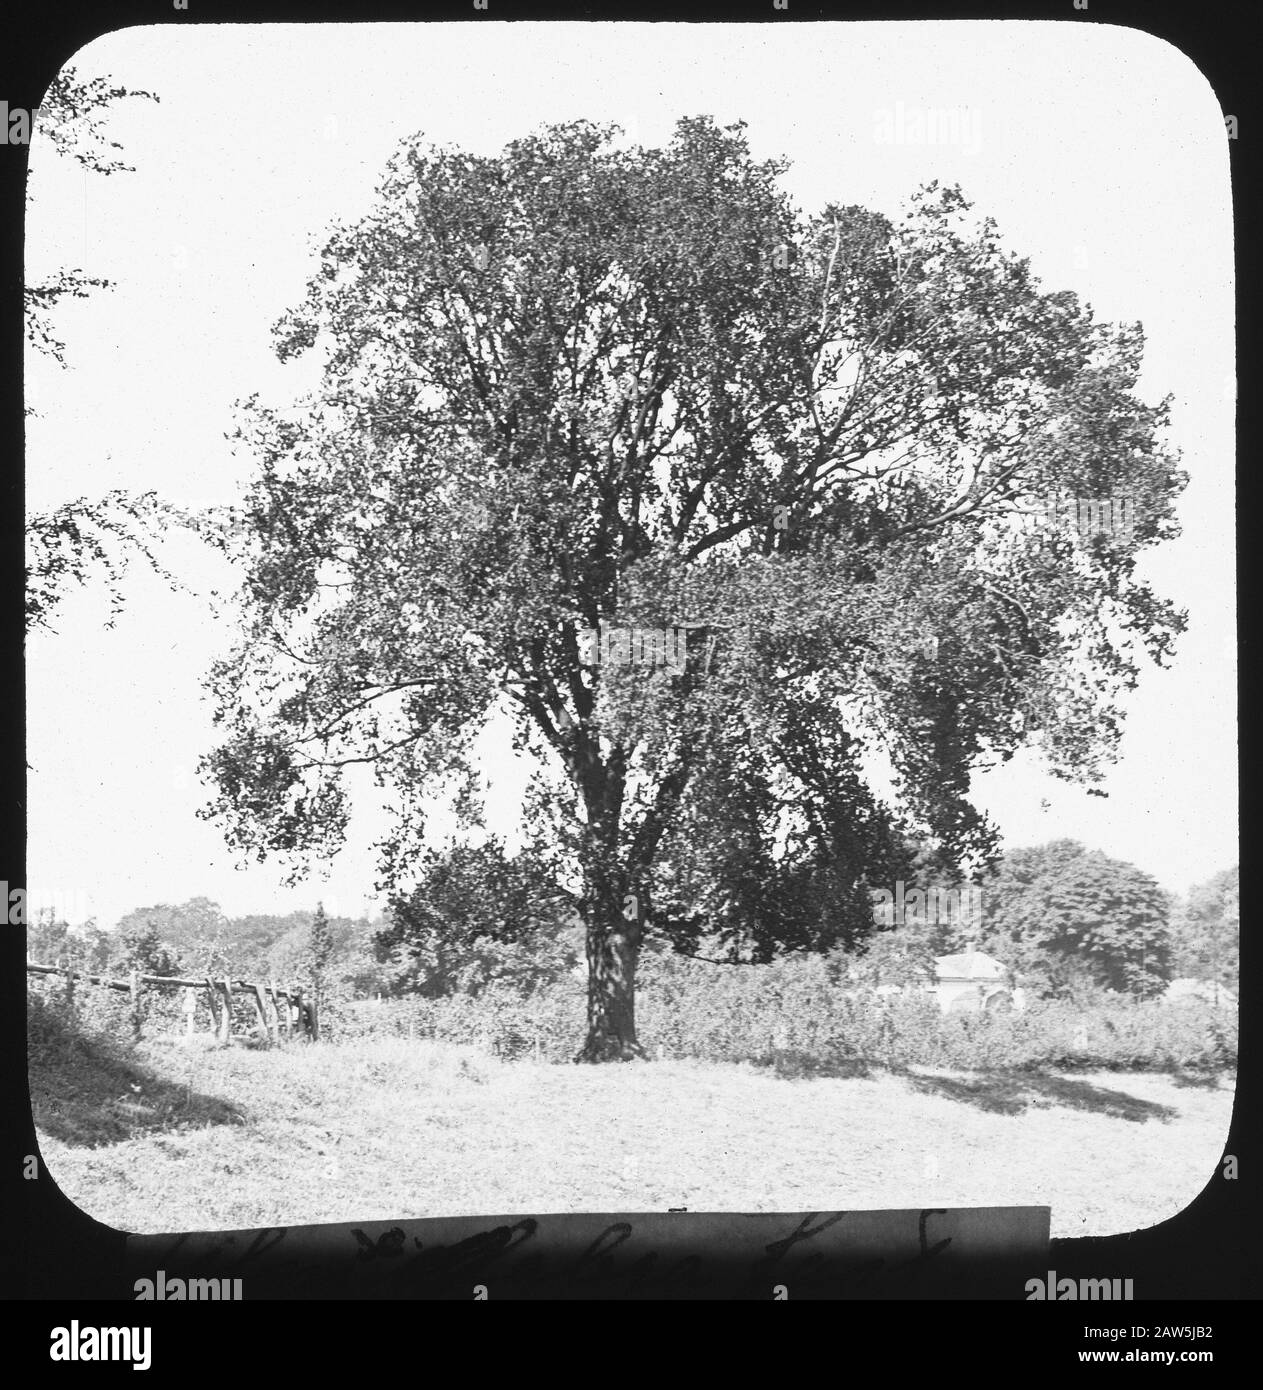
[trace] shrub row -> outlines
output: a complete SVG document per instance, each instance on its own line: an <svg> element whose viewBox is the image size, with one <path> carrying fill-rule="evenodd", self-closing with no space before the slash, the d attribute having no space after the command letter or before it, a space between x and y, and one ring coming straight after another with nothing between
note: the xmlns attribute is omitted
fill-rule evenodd
<svg viewBox="0 0 1263 1390"><path fill-rule="evenodd" d="M1237 1062L1236 1012L1191 1002L1174 1004L1104 994L1088 1002L1035 1000L1022 1012L942 1015L934 996L922 994L880 995L844 992L828 960L802 957L759 967L721 967L676 957L646 956L637 980L638 1035L651 1056L762 1063L790 1053L823 1070L854 1062L893 1067L920 1065L969 1069L1038 1067L1176 1070L1221 1068ZM326 1035L334 1039L378 1035L409 1036L469 1045L504 1056L535 1056L553 1062L570 1061L583 1043L586 988L582 982L568 979L526 995L494 986L479 995L380 1003L344 1003L325 1014Z"/></svg>
<svg viewBox="0 0 1263 1390"><path fill-rule="evenodd" d="M638 974L637 1031L650 1056L761 1063L792 1055L810 1070L869 1063L887 1067L922 1065L969 1069L1033 1067L1208 1070L1236 1064L1236 1012L1196 1002L1139 1001L1126 996L1101 995L1090 1001L1034 1000L1023 1012L943 1015L932 995L878 995L845 991L827 959L797 958L759 967L723 967L663 955L647 955ZM411 1037L467 1046L506 1058L535 1057L548 1062L569 1062L583 1045L586 985L569 977L528 993L494 983L479 994L378 1003L333 995L322 1010L322 1034L333 1042L378 1036ZM118 992L83 984L69 997L63 983L37 977L31 981L32 1030L51 1012L76 1032L127 1041L131 1035L130 1000ZM152 994L147 999L145 1033L182 1031L175 998ZM244 1032L253 1022L252 1010L242 1009L235 1023ZM203 1031L210 1022L203 1007L197 1024Z"/></svg>
<svg viewBox="0 0 1263 1390"><path fill-rule="evenodd" d="M368 1001L341 1001L327 1005L322 1016L322 1032L330 1041L340 1041L375 1036L412 1037L475 1047L508 1058L528 1056L556 1062L571 1060L583 1043L586 987L568 979L527 994L493 984L477 996L457 995L435 1000L420 998L379 1003Z"/></svg>

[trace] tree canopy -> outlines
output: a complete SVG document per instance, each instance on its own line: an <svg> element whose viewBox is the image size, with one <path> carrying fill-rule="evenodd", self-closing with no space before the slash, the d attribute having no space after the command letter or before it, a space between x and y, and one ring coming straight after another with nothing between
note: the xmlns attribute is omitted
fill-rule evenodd
<svg viewBox="0 0 1263 1390"><path fill-rule="evenodd" d="M493 980L511 981L525 990L554 980L577 962L566 936L577 920L571 903L545 870L528 855L509 856L499 842L491 840L479 846L458 844L424 854L416 869L413 889L392 898L389 924L374 936L374 951L379 961L392 967L394 991L438 998L458 991L475 994Z"/></svg>
<svg viewBox="0 0 1263 1390"><path fill-rule="evenodd" d="M289 410L249 401L237 438L259 465L233 546L244 567L241 644L211 674L223 739L205 761L218 790L209 809L240 849L304 862L337 849L348 820L345 769L371 763L398 814L382 855L385 884L410 887L423 851L425 794L468 784L476 735L495 712L513 715L516 747L537 766L524 818L531 850L554 867L585 923L590 974L586 1060L635 1057L634 973L646 933L690 951L704 937L733 962L858 943L873 928L869 884L898 877L909 832L933 840L948 864L976 873L997 854L996 831L969 801L971 776L1037 739L1057 776L1098 783L1120 739L1119 701L1146 658L1162 663L1185 619L1135 575L1137 553L1169 536L1183 476L1163 442L1168 404L1147 405L1134 394L1144 346L1140 325L1101 325L1071 291L1047 292L957 189L931 185L915 193L902 220L840 202L803 213L780 188L785 163L752 158L743 127L684 119L664 149L618 149L611 129L576 121L514 141L496 158L409 141L390 166L370 213L329 237L304 303L277 326L278 354L320 353L323 386ZM1130 498L1135 526L1092 534L1041 525L1053 498Z"/></svg>
<svg viewBox="0 0 1263 1390"><path fill-rule="evenodd" d="M1040 847L1011 850L983 886L984 929L979 943L1042 993L1069 994L1086 984L1149 996L1159 993L1170 975L1170 897L1142 870L1070 840L1059 840Z"/></svg>
<svg viewBox="0 0 1263 1390"><path fill-rule="evenodd" d="M1236 989L1239 983L1240 967L1240 866L1234 866L1189 889L1186 901L1178 905L1173 918L1173 976L1212 981Z"/></svg>

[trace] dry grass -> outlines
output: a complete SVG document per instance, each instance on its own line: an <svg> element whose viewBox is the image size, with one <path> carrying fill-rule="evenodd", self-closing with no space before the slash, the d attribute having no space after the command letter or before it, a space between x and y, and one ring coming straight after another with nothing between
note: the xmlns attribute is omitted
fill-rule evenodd
<svg viewBox="0 0 1263 1390"><path fill-rule="evenodd" d="M1232 1078L1193 1083L1165 1075L961 1073L930 1070L797 1078L748 1065L676 1061L602 1068L497 1061L461 1047L376 1038L358 1043L261 1049L149 1042L126 1054L32 1055L32 1092L46 1165L66 1194L92 1216L118 1228L145 1233L482 1213L627 1212L664 1209L767 1211L1034 1203L1052 1207L1052 1235L1106 1234L1155 1224L1183 1208L1210 1178L1221 1155L1232 1103Z"/></svg>

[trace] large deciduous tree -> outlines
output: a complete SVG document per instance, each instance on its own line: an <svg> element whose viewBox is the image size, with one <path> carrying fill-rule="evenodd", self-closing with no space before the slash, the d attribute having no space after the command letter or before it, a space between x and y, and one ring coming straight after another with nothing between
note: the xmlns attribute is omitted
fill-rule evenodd
<svg viewBox="0 0 1263 1390"><path fill-rule="evenodd" d="M1075 840L1058 840L1042 846L1010 850L983 887L983 945L1043 994L1068 995L1084 985L1151 996L1163 989L1171 968L1170 899L1154 879L1135 866L1087 849Z"/></svg>
<svg viewBox="0 0 1263 1390"><path fill-rule="evenodd" d="M734 962L852 943L872 929L869 882L896 876L906 832L932 838L948 862L974 871L996 851L994 830L968 801L971 773L1039 737L1058 776L1098 781L1119 737L1118 695L1135 682L1141 655L1162 662L1184 617L1133 576L1137 551L1173 533L1172 502L1184 480L1161 438L1168 408L1136 398L1142 330L1097 324L1072 292L1047 293L955 189L923 188L900 221L840 202L803 214L781 190L783 163L752 158L742 127L685 119L664 149L619 149L608 130L583 122L548 129L486 157L409 142L391 166L369 215L330 236L305 303L278 326L279 354L322 353L323 387L289 411L250 402L240 437L260 462L237 541L245 565L243 642L212 674L224 740L206 760L219 788L210 807L238 846L303 859L337 846L348 819L343 769L367 761L393 790L400 821L383 854L386 881L407 882L420 846L422 793L469 777L474 735L497 710L513 713L517 748L538 762L526 820L572 890L587 933L589 1061L640 1056L633 1013L636 958L648 932L689 950L704 936ZM1094 534L1041 522L1060 498L1129 498L1134 527ZM687 638L667 649L626 634L676 628ZM608 645L584 638L606 623Z"/></svg>

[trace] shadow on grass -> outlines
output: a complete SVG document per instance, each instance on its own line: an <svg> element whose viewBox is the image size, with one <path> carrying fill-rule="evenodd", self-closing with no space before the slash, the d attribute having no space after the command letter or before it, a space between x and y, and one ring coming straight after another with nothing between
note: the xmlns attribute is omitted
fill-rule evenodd
<svg viewBox="0 0 1263 1390"><path fill-rule="evenodd" d="M1037 1073L996 1071L965 1077L943 1077L906 1073L908 1082L918 1092L961 1102L991 1113L1018 1115L1031 1108L1060 1107L1087 1111L1136 1122L1155 1120L1167 1122L1179 1114L1175 1108L1139 1098L1123 1091L1098 1086L1081 1080Z"/></svg>
<svg viewBox="0 0 1263 1390"><path fill-rule="evenodd" d="M1180 1071L1172 1074L1172 1080L1175 1086L1181 1089L1196 1089L1215 1090L1220 1088L1225 1079L1225 1073L1213 1070L1208 1071ZM1231 1070L1226 1075L1231 1085Z"/></svg>
<svg viewBox="0 0 1263 1390"><path fill-rule="evenodd" d="M244 1113L226 1101L194 1090L190 1085L164 1078L122 1047L57 1029L29 1041L28 1064L32 1108L36 1129L71 1146L92 1148L150 1135L246 1122Z"/></svg>

